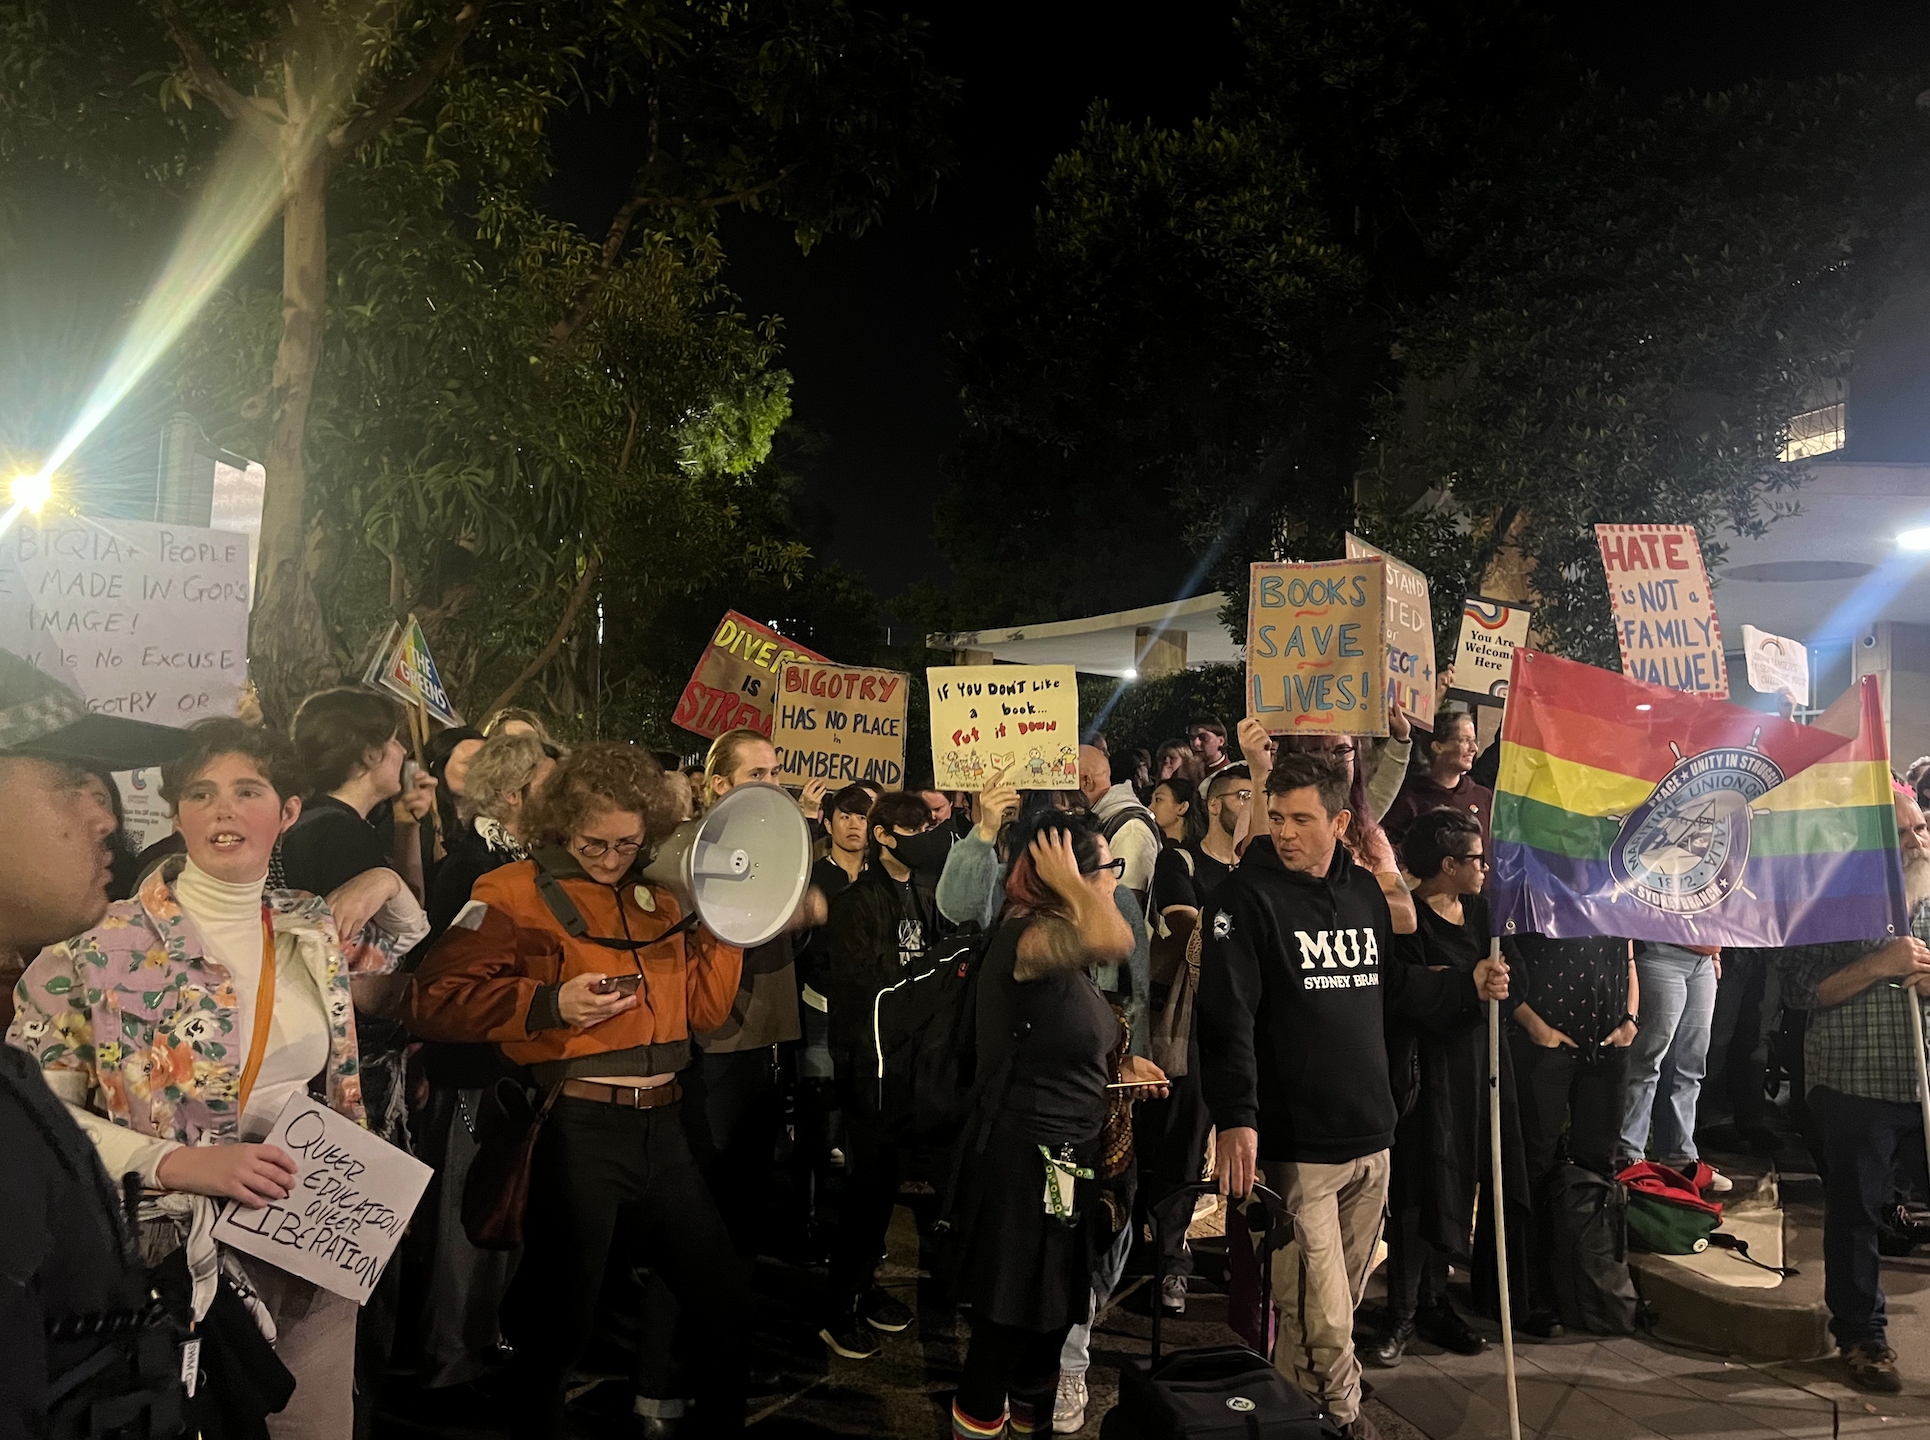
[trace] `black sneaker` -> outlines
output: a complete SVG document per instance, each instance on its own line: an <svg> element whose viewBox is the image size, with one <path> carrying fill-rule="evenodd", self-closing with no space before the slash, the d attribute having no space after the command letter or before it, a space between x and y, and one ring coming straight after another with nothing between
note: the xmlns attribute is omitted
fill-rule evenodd
<svg viewBox="0 0 1930 1440"><path fill-rule="evenodd" d="M1387 1325L1371 1344L1362 1350L1361 1356L1368 1364L1383 1368L1395 1368L1401 1363L1407 1346L1414 1338L1416 1327L1412 1318Z"/></svg>
<svg viewBox="0 0 1930 1440"><path fill-rule="evenodd" d="M886 1333L899 1333L909 1328L915 1318L912 1311L881 1287L874 1286L872 1290L860 1303L859 1315L872 1329Z"/></svg>
<svg viewBox="0 0 1930 1440"><path fill-rule="evenodd" d="M882 1343L875 1332L859 1320L856 1314L852 1314L820 1329L820 1337L835 1354L851 1360L865 1360L875 1357L882 1350Z"/></svg>
<svg viewBox="0 0 1930 1440"><path fill-rule="evenodd" d="M1550 1340L1562 1337L1566 1332L1557 1312L1547 1309L1534 1309L1515 1324L1516 1332L1538 1340Z"/></svg>
<svg viewBox="0 0 1930 1440"><path fill-rule="evenodd" d="M1486 1349L1487 1341L1472 1330L1446 1300L1416 1313L1413 1328L1423 1339L1455 1354L1469 1356L1480 1354Z"/></svg>
<svg viewBox="0 0 1930 1440"><path fill-rule="evenodd" d="M1896 1353L1882 1341L1867 1341L1846 1350L1843 1355L1848 1365L1850 1383L1859 1389L1875 1393L1894 1394L1902 1392L1902 1381L1896 1366Z"/></svg>

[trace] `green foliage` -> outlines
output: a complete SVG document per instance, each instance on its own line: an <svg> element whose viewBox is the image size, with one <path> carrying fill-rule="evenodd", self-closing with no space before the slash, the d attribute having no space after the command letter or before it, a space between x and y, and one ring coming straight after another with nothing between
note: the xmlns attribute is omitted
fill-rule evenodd
<svg viewBox="0 0 1930 1440"><path fill-rule="evenodd" d="M1191 668L1176 674L1128 683L1082 678L1080 692L1082 729L1090 731L1096 722L1105 733L1112 755L1140 747L1152 752L1167 739L1184 738L1189 724L1204 718L1217 718L1227 728L1230 748L1238 750L1231 737L1238 720L1246 713L1244 666L1214 663Z"/></svg>

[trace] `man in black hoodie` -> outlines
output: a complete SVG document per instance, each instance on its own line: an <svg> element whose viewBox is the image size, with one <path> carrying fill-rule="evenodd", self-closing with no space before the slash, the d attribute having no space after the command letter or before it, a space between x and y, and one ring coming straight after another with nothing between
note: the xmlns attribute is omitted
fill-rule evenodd
<svg viewBox="0 0 1930 1440"><path fill-rule="evenodd" d="M1341 840L1348 826L1349 775L1344 761L1325 753L1283 753L1266 779L1268 836L1256 836L1206 914L1198 1006L1204 1092L1218 1130L1217 1174L1225 1192L1244 1196L1262 1176L1296 1214L1295 1240L1276 1256L1272 1279L1281 1320L1275 1363L1357 1440L1374 1440L1376 1431L1360 1412L1360 1369L1352 1344L1353 1314L1363 1292L1380 1226L1397 1111L1390 1085L1383 1027L1384 1008L1424 1025L1462 1024L1484 999L1506 996L1506 969L1497 961L1482 961L1471 975L1391 963L1394 925L1380 882L1352 859Z"/></svg>

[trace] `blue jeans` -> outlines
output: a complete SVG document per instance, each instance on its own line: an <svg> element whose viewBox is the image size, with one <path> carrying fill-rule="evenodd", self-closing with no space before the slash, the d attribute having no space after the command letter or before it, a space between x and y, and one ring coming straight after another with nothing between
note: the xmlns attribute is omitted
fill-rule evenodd
<svg viewBox="0 0 1930 1440"><path fill-rule="evenodd" d="M1880 1285L1879 1224L1882 1213L1894 1203L1899 1169L1923 1178L1922 1118L1918 1105L1860 1097L1819 1085L1808 1093L1808 1103L1820 1127L1827 1154L1824 1227L1825 1301L1831 1313L1830 1332L1844 1350L1869 1341L1884 1343L1886 1333L1886 1301Z"/></svg>
<svg viewBox="0 0 1930 1440"><path fill-rule="evenodd" d="M1636 958L1640 1005L1639 1032L1629 1048L1628 1079L1620 1137L1620 1153L1629 1161L1641 1160L1651 1149L1657 1161L1691 1171L1697 1159L1694 1136L1697 1105L1706 1064L1717 986L1712 959L1669 944L1648 943L1638 946Z"/></svg>

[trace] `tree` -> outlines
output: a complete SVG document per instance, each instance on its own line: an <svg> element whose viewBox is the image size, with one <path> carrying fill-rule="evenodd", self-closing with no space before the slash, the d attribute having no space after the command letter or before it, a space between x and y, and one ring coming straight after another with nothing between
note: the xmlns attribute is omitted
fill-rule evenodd
<svg viewBox="0 0 1930 1440"><path fill-rule="evenodd" d="M537 0L402 0L368 14L319 0L277 5L196 0L113 0L85 7L12 0L0 12L0 154L58 161L133 206L194 190L227 155L254 153L281 219L279 263L259 249L203 323L195 354L247 361L183 379L189 394L246 398L209 428L258 434L269 477L250 662L273 710L349 662L354 604L340 593L381 553L392 605L417 603L445 623L465 605L464 570L499 562L530 581L552 624L514 663L561 652L585 612L609 544L640 539L639 505L692 504L678 519L713 540L784 408L782 382L764 374L774 342L734 314L720 286L715 217L728 207L762 210L791 226L801 244L866 229L892 195L927 196L946 160L935 122L952 89L925 66L917 26L880 21L837 0L758 4L687 0L552 7ZM556 167L549 127L571 107L604 117L605 160L625 179L610 222L593 242L538 203ZM479 673L529 639L520 618L474 640ZM673 590L691 566L672 557L655 585Z"/></svg>
<svg viewBox="0 0 1930 1440"><path fill-rule="evenodd" d="M1598 522L1694 522L1711 561L1720 562L1724 534L1746 536L1793 512L1804 467L1781 460L1789 419L1841 388L1859 332L1907 265L1922 263L1920 232L1930 194L1930 117L1916 100L1922 80L1839 77L1676 100L1649 114L1602 90L1586 92L1548 133L1535 165L1480 177L1455 196L1450 214L1469 242L1453 287L1402 325L1403 384L1382 394L1373 413L1374 446L1362 471L1362 524L1371 537L1431 573L1437 597L1478 593L1500 573L1534 606L1539 640L1577 658L1613 667L1618 653L1592 526Z"/></svg>

